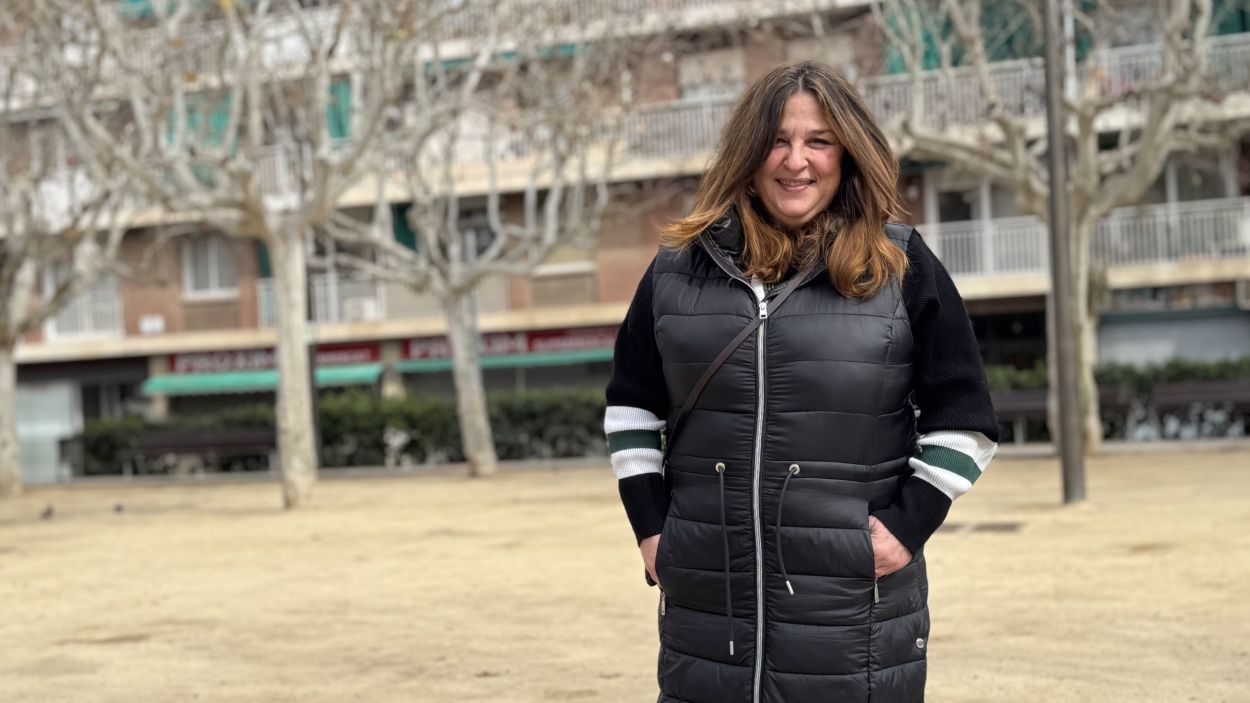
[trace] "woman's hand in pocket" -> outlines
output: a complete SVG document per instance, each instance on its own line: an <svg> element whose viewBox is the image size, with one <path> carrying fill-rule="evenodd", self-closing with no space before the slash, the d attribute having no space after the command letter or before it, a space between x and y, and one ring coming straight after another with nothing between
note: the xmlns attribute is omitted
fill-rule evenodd
<svg viewBox="0 0 1250 703"><path fill-rule="evenodd" d="M657 534L650 537L643 539L639 546L640 551L645 565L646 572L657 585L659 584L655 568L656 556L661 535Z"/></svg>
<svg viewBox="0 0 1250 703"><path fill-rule="evenodd" d="M868 521L870 536L874 554L875 577L881 578L897 571L907 565L912 559L912 553L899 542L897 538L874 516L870 516Z"/></svg>

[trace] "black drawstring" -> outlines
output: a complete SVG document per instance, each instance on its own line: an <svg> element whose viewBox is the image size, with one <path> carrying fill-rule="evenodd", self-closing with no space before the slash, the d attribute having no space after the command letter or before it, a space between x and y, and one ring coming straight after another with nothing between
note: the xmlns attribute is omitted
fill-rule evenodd
<svg viewBox="0 0 1250 703"><path fill-rule="evenodd" d="M730 557L725 505L724 476L726 467L724 463L718 462L715 466L719 481L720 495L720 515L723 541L724 579L729 638L729 651L731 657L735 655L731 586Z"/></svg>
<svg viewBox="0 0 1250 703"><path fill-rule="evenodd" d="M794 591L792 587L785 568L782 548L781 527L785 493L791 477L799 474L801 468L796 464L791 464L785 476L779 498L775 534L777 555L781 574L790 595L794 595Z"/></svg>

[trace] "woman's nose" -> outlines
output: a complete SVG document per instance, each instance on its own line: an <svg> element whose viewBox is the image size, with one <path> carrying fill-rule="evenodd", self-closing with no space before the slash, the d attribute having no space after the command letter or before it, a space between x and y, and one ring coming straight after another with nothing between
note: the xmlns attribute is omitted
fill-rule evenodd
<svg viewBox="0 0 1250 703"><path fill-rule="evenodd" d="M806 165L807 161L805 153L805 149L803 145L797 144L792 146L787 152L784 163L788 170L795 171L802 170Z"/></svg>

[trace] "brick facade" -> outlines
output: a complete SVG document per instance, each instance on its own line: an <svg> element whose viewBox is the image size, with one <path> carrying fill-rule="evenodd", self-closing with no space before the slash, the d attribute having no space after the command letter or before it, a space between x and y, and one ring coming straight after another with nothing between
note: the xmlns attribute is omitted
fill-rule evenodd
<svg viewBox="0 0 1250 703"><path fill-rule="evenodd" d="M140 231L128 236L122 246L121 259L125 265L142 271L141 277L123 281L121 286L124 310L124 328L127 335L141 335L141 320L145 317L161 317L165 333L221 329L254 328L258 326L257 281L259 274L255 245L251 240L229 239L237 270L237 295L209 300L188 299L183 292L182 244L176 241L151 255L147 265L143 266L144 253L152 244L154 234Z"/></svg>
<svg viewBox="0 0 1250 703"><path fill-rule="evenodd" d="M644 60L638 72L638 102L643 104L671 102L680 98L680 88L678 81L677 65L674 57L670 54L666 56L652 56Z"/></svg>

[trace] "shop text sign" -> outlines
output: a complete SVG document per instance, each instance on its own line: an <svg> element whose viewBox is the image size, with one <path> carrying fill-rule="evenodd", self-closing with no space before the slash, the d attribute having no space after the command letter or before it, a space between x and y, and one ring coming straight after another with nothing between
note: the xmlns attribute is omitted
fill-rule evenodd
<svg viewBox="0 0 1250 703"><path fill-rule="evenodd" d="M527 353L577 351L612 347L615 342L617 326L493 333L482 335L482 354L486 356L498 356ZM405 352L405 359L438 359L450 357L451 352L448 340L444 336L409 340Z"/></svg>
<svg viewBox="0 0 1250 703"><path fill-rule="evenodd" d="M276 367L276 357L273 349L246 350L181 354L171 356L169 360L169 371L173 373L200 373L272 369ZM381 359L380 346L377 342L376 343L321 345L316 352L316 364L320 366L333 366L373 362Z"/></svg>

